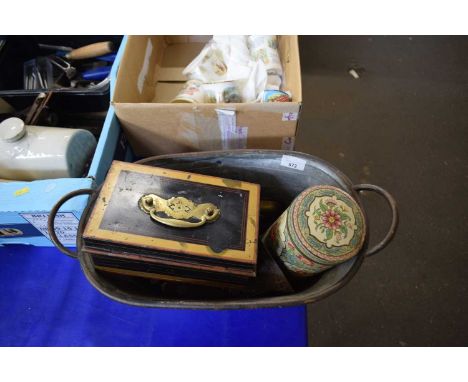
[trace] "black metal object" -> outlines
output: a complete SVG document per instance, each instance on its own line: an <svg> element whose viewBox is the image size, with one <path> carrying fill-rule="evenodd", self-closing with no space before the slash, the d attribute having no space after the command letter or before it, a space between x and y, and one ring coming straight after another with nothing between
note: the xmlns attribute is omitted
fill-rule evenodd
<svg viewBox="0 0 468 382"><path fill-rule="evenodd" d="M130 283L126 283L99 272L95 269L90 255L81 251L82 243L81 236L92 206L98 194L93 195L80 221L77 240L78 254L73 253L62 246L53 232L53 225L56 213L63 203L72 197L90 192L90 190L77 190L63 197L51 212L49 220L49 230L52 240L60 250L73 257L77 256L88 280L101 292L111 298L121 302L137 306L152 307L206 309L227 309L273 307L312 303L326 297L335 292L351 280L361 265L365 256L375 254L386 246L394 236L398 222L398 215L395 201L389 193L378 186L370 185L353 185L349 179L335 167L311 155L293 152L262 150L233 150L169 155L147 158L136 163L221 177L258 183L261 187L261 199L276 201L282 207L276 212L278 216L293 200L303 190L311 186L328 184L342 189L352 196L364 211L358 192L364 190L377 192L385 198L392 211L392 221L389 231L383 240L368 251L368 231L366 231L366 240L360 253L351 259L332 268L310 279L310 284L297 293L270 297L252 297L206 296L206 299L189 295L190 291L182 296L165 296L163 290L157 294L149 294ZM286 154L305 161L305 167L303 171L291 169L281 165L281 158Z"/></svg>
<svg viewBox="0 0 468 382"><path fill-rule="evenodd" d="M75 48L102 41L112 41L117 52L123 36L83 36L7 36L5 45L0 52L0 93L0 97L10 104L16 110L21 110L30 106L41 92L53 91L54 95L49 104L52 110L71 113L86 112L97 112L107 110L109 106L110 84L105 84L101 87L90 89L71 88L26 90L23 86L23 66L24 62L40 56L46 56L57 53L53 50L45 50L40 48L40 44L63 45ZM90 64L94 60L90 59L81 61L80 64Z"/></svg>

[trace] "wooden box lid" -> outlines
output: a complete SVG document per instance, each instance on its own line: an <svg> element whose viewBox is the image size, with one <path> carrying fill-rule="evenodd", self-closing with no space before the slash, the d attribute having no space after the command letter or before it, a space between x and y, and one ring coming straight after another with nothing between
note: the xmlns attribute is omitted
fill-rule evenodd
<svg viewBox="0 0 468 382"><path fill-rule="evenodd" d="M139 249L147 255L153 253L162 252L219 264L226 262L232 265L238 264L254 268L257 260L257 247L260 191L259 185L251 183L161 168L114 161L104 183L84 231L83 237L85 244L96 247L131 248L134 254ZM211 206L203 219L190 215L197 209L202 211L205 206ZM149 214L147 209L158 204L158 200L162 200L166 210L159 208ZM209 215L213 213L213 205L219 216L210 220ZM156 198L147 205L145 199L149 194ZM178 221L187 226L183 228L170 226ZM202 219L208 220L200 225Z"/></svg>

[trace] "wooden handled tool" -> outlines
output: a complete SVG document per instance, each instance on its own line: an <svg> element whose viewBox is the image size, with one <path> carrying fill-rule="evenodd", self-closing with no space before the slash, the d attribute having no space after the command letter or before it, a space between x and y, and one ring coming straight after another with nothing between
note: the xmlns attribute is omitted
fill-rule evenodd
<svg viewBox="0 0 468 382"><path fill-rule="evenodd" d="M85 59L96 57L111 53L113 50L113 43L109 41L105 42L101 42L92 44L75 49L65 55L65 58L72 60L76 60Z"/></svg>
<svg viewBox="0 0 468 382"><path fill-rule="evenodd" d="M30 108L24 120L25 125L35 125L39 119L41 114L46 107L53 93L50 91L46 93L43 92L38 95L34 101L33 105Z"/></svg>

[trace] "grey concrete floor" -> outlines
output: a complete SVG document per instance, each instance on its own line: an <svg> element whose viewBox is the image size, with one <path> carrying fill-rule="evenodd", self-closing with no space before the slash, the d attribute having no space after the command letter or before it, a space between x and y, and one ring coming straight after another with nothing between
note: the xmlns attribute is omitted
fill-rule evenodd
<svg viewBox="0 0 468 382"><path fill-rule="evenodd" d="M468 176L468 37L320 37L302 36L300 40L303 90L303 107L296 149L319 156L338 167L356 183L367 182L382 186L392 193L399 203L400 225L395 240L380 253L366 260L359 272L349 284L332 296L309 307L309 341L312 346L346 345L367 346L439 346L468 345L468 220L467 216ZM372 243L384 235L390 218L388 209L378 196L366 194L364 198L370 222ZM360 78L355 80L348 72L349 67L359 68Z"/></svg>

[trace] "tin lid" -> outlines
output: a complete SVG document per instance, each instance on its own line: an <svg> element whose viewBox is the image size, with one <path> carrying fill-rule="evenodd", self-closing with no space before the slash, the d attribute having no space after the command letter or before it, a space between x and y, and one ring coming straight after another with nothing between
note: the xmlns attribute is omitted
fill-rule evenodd
<svg viewBox="0 0 468 382"><path fill-rule="evenodd" d="M326 185L308 188L296 198L289 209L288 218L288 230L298 250L307 257L322 264L334 264L342 262L356 255L362 248L365 237L366 229L364 216L358 204L349 194L338 188Z"/></svg>
<svg viewBox="0 0 468 382"><path fill-rule="evenodd" d="M25 135L26 129L24 122L21 119L14 117L7 119L0 123L0 140L7 142L14 142L20 139Z"/></svg>

